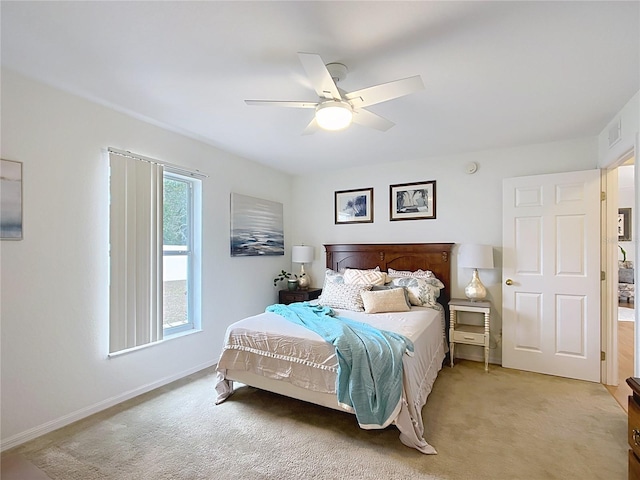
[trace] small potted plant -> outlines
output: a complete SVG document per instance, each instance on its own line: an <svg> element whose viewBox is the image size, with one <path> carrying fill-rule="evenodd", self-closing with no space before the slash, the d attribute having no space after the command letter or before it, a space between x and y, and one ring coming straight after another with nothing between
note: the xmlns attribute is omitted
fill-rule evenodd
<svg viewBox="0 0 640 480"><path fill-rule="evenodd" d="M627 261L627 253L625 249L620 245L618 245L620 250L622 254L622 258L621 262L619 259L619 268L633 268L633 265L631 261Z"/></svg>
<svg viewBox="0 0 640 480"><path fill-rule="evenodd" d="M281 281L287 281L287 288L290 290L296 290L298 287L298 279L296 274L290 273L283 270L276 276L273 281L274 287Z"/></svg>

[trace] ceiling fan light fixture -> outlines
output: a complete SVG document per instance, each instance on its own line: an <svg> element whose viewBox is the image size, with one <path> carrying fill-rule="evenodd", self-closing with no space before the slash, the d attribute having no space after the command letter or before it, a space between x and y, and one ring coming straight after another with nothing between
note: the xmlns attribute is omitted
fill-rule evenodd
<svg viewBox="0 0 640 480"><path fill-rule="evenodd" d="M341 130L347 127L351 124L353 117L353 112L352 108L348 103L343 101L330 100L320 103L316 108L316 112L315 116L318 126L323 129L333 131Z"/></svg>

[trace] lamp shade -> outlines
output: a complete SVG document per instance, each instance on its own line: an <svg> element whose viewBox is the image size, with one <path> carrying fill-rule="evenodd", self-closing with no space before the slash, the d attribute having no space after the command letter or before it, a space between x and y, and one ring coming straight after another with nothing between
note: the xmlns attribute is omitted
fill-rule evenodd
<svg viewBox="0 0 640 480"><path fill-rule="evenodd" d="M312 263L314 259L314 246L309 246L302 245L298 246L292 246L292 263Z"/></svg>
<svg viewBox="0 0 640 480"><path fill-rule="evenodd" d="M493 249L491 245L469 244L464 244L460 246L458 258L458 265L461 267L479 269L489 269L494 268L493 253Z"/></svg>

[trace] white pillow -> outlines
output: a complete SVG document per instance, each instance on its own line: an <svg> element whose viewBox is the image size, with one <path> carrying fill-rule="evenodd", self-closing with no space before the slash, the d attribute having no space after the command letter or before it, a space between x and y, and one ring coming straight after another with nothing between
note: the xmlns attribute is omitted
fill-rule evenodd
<svg viewBox="0 0 640 480"><path fill-rule="evenodd" d="M410 301L412 305L421 306L428 306L432 307L436 305L440 292L440 288L430 283L429 280L411 277L392 278L392 284L398 286L402 286L407 289Z"/></svg>
<svg viewBox="0 0 640 480"><path fill-rule="evenodd" d="M361 295L362 292L371 290L372 285L348 284L335 283L327 281L319 298L318 304L332 308L342 309L356 311L364 311L364 304Z"/></svg>
<svg viewBox="0 0 640 480"><path fill-rule="evenodd" d="M361 294L364 305L364 312L369 313L400 312L409 311L410 307L406 304L405 296L403 289L397 288L374 291L363 291Z"/></svg>
<svg viewBox="0 0 640 480"><path fill-rule="evenodd" d="M348 284L359 284L380 285L384 285L387 281L387 274L378 270L368 270L350 269L346 269L343 275L344 277L344 282Z"/></svg>
<svg viewBox="0 0 640 480"><path fill-rule="evenodd" d="M376 285L373 286L371 291L376 291L394 289L401 290L403 293L407 305L410 309L411 305L407 289L401 286L397 286L390 284L388 285L384 285L380 286Z"/></svg>

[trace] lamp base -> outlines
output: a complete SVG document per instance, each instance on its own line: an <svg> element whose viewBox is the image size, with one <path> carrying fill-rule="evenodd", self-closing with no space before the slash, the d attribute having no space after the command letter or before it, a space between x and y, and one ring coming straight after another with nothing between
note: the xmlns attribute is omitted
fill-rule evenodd
<svg viewBox="0 0 640 480"><path fill-rule="evenodd" d="M302 264L301 269L301 271L298 277L298 288L302 290L307 290L310 286L311 280L309 275L305 272L304 268L304 264Z"/></svg>
<svg viewBox="0 0 640 480"><path fill-rule="evenodd" d="M478 274L478 270L474 269L472 278L470 282L465 289L465 294L467 298L471 301L478 301L482 300L486 297L487 291L485 287L480 280Z"/></svg>

